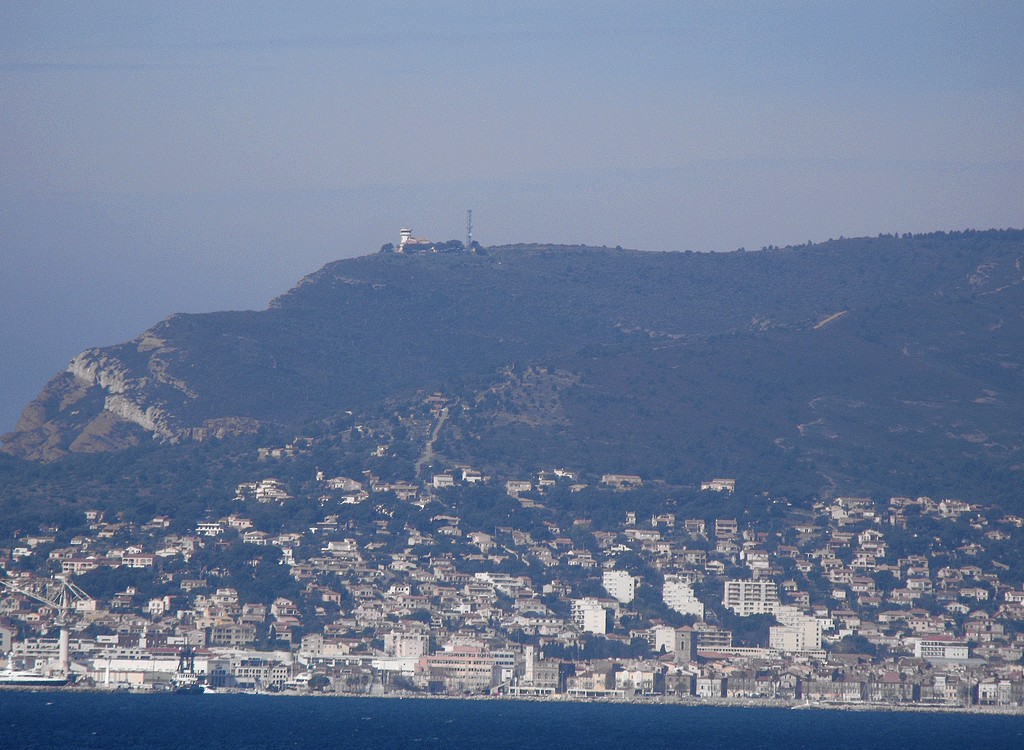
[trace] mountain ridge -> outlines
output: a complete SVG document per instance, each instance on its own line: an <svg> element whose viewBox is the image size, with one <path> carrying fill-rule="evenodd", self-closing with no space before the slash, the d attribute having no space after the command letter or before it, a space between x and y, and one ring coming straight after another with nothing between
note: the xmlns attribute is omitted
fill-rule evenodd
<svg viewBox="0 0 1024 750"><path fill-rule="evenodd" d="M52 461L70 453L102 452L150 442L177 442L316 429L346 412L378 417L435 389L461 400L438 440L439 454L451 461L519 465L552 461L649 474L690 476L717 466L739 473L792 471L826 484L884 465L878 451L907 455L881 472L894 476L939 470L920 455L932 452L958 472L957 462L999 475L993 486L1003 486L1022 471L1020 424L1024 424L1021 379L1024 233L1016 229L834 240L816 245L723 253L660 253L576 246L520 245L488 248L481 254L402 255L382 253L328 263L270 302L265 310L170 316L127 343L83 352L26 407L15 431L3 437L3 451L25 459ZM510 373L543 373L505 387Z"/></svg>

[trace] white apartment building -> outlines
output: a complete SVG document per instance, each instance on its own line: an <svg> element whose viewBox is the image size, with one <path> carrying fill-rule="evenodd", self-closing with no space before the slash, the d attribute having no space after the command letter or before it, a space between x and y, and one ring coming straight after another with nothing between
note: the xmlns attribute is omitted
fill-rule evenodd
<svg viewBox="0 0 1024 750"><path fill-rule="evenodd" d="M789 606L780 606L775 614L780 625L771 627L769 633L769 647L785 653L796 653L814 651L820 651L822 642L822 634L825 624L822 620L802 613L798 608Z"/></svg>
<svg viewBox="0 0 1024 750"><path fill-rule="evenodd" d="M591 597L572 601L572 620L582 631L597 634L605 634L607 630L607 611L604 605L600 600Z"/></svg>
<svg viewBox="0 0 1024 750"><path fill-rule="evenodd" d="M415 632L394 631L384 634L384 651L386 655L401 658L416 658L427 655L429 651L429 634L425 632Z"/></svg>
<svg viewBox="0 0 1024 750"><path fill-rule="evenodd" d="M917 640L914 645L914 658L933 659L967 660L969 656L969 647L966 641L957 640L951 636L937 635L929 638L922 638Z"/></svg>
<svg viewBox="0 0 1024 750"><path fill-rule="evenodd" d="M634 601L637 581L636 578L626 571L620 570L610 570L603 573L603 585L608 594L623 604L627 604Z"/></svg>
<svg viewBox="0 0 1024 750"><path fill-rule="evenodd" d="M726 580L723 597L723 605L739 615L744 616L759 614L774 614L780 605L776 582L768 580Z"/></svg>
<svg viewBox="0 0 1024 750"><path fill-rule="evenodd" d="M669 574L665 576L663 588L663 600L666 606L684 615L694 615L698 620L703 620L705 612L705 605L698 600L687 577Z"/></svg>

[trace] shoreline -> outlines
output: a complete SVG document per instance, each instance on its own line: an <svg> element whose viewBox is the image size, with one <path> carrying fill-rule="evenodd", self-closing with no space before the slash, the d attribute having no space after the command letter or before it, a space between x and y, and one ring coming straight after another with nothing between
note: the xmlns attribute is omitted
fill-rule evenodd
<svg viewBox="0 0 1024 750"><path fill-rule="evenodd" d="M746 698L724 699L693 699L689 697L660 696L623 698L531 697L500 695L430 695L415 693L366 694L292 691L260 692L226 689L218 689L216 693L206 693L214 700L219 696L237 696L330 699L407 700L475 701L599 705L625 705L693 708L802 710L889 713L931 713L1002 716L1024 716L1024 706L962 706L876 703L838 703ZM176 694L172 691L152 690L114 689L86 686L37 687L33 686L0 686L0 692L20 692L70 694L104 694L124 696L167 696L179 699L189 697Z"/></svg>

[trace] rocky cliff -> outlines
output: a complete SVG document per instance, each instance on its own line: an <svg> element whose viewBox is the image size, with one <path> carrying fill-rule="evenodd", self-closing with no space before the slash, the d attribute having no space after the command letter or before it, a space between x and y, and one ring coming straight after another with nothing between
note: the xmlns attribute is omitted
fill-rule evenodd
<svg viewBox="0 0 1024 750"><path fill-rule="evenodd" d="M128 343L112 347L86 350L72 360L65 371L54 377L35 400L26 406L13 432L3 438L5 452L35 460L53 460L71 452L91 452L115 450L150 440L172 442L189 439L196 440L254 431L260 425L258 420L228 416L191 422L187 418L189 402L197 399L198 395L183 378L173 374L176 365L183 364L176 349L159 336L159 330L174 326L173 317Z"/></svg>

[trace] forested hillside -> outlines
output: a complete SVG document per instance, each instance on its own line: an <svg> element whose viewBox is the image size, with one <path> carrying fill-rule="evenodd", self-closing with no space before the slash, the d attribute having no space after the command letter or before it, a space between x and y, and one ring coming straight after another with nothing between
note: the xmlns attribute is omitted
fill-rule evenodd
<svg viewBox="0 0 1024 750"><path fill-rule="evenodd" d="M561 465L592 473L619 472L686 487L710 476L736 476L771 491L806 497L819 492L936 493L1020 504L1024 410L1024 232L1008 230L833 240L819 245L722 254L636 252L619 249L528 245L488 248L478 253L376 254L328 264L260 311L172 316L126 344L84 352L27 407L16 431L4 437L4 469L14 490L47 469L24 461L75 462L75 474L102 473L108 451L174 451L190 466L211 450L225 460L233 444L250 453L254 445L308 433L333 446L335 460L365 466L364 447L339 440L357 424L372 425L391 448L396 471L414 471L427 439L403 420L431 393L442 393L450 407L431 445L432 466L469 465L508 473ZM185 495L189 478L172 482Z"/></svg>

